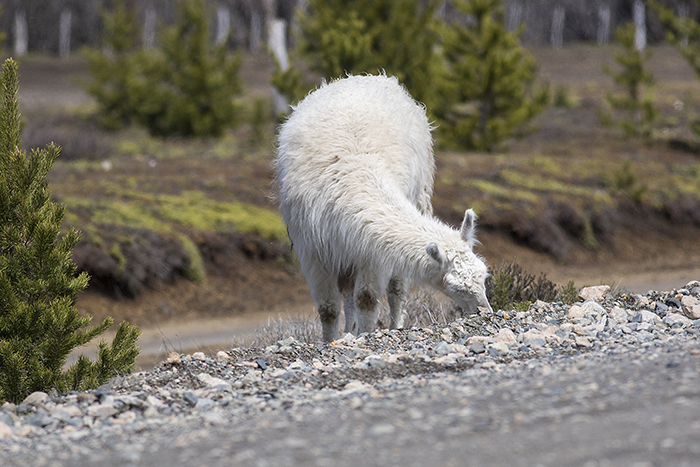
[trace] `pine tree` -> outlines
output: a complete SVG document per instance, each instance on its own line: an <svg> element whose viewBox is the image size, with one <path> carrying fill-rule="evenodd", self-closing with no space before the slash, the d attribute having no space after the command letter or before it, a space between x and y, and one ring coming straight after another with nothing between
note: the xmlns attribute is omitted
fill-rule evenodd
<svg viewBox="0 0 700 467"><path fill-rule="evenodd" d="M108 318L94 328L86 329L92 320L89 316L80 317L76 308L77 294L87 286L88 276L84 273L76 276L76 267L71 258L72 250L81 235L73 229L61 236L58 231L66 208L49 200L46 178L60 149L52 144L41 150L33 150L29 156L20 147L20 117L16 95L18 84L16 63L9 58L1 71L2 101L0 105L0 400L20 401L33 391L55 389L59 391L82 390L102 384L115 375L132 371L139 349L134 345L141 330L123 321L111 345L101 341L96 362L81 356L76 364L64 371L64 365L70 352L104 332L113 322Z"/></svg>
<svg viewBox="0 0 700 467"><path fill-rule="evenodd" d="M610 123L619 126L626 135L651 138L653 125L659 118L659 111L654 107L651 92L651 87L654 82L653 74L644 68L646 63L651 57L650 50L640 51L635 46L635 25L631 22L617 28L615 34L617 40L624 49L615 55L615 59L621 67L620 71L616 72L605 65L603 69L616 83L624 88L625 92L624 96L617 96L610 93L606 94L606 100L613 110L601 111L601 117L604 123ZM621 113L627 116L616 117L615 113Z"/></svg>
<svg viewBox="0 0 700 467"><path fill-rule="evenodd" d="M238 74L241 61L239 56L230 56L226 44L212 45L204 0L179 0L176 5L176 21L174 25L164 28L159 36L161 50L147 51L138 56L140 74L132 87L131 98L135 105L134 113L136 120L148 128L153 135L162 136L174 135L202 137L221 135L225 128L233 126L236 122L239 109L233 98L242 91Z"/></svg>
<svg viewBox="0 0 700 467"><path fill-rule="evenodd" d="M656 11L666 32L669 42L674 45L693 70L700 80L700 25L693 17L680 17L675 15L672 10L664 6L655 0L648 0L649 5ZM691 129L695 134L700 136L700 120L695 120L690 125Z"/></svg>
<svg viewBox="0 0 700 467"><path fill-rule="evenodd" d="M116 129L131 123L134 105L131 93L135 70L134 63L134 56L137 51L139 30L137 26L137 12L135 7L127 7L124 0L116 0L113 12L102 10L102 17L104 26L103 43L101 49L86 49L82 52L88 61L89 70L93 78L91 82L85 83L85 89L96 99L100 123L107 128Z"/></svg>
<svg viewBox="0 0 700 467"><path fill-rule="evenodd" d="M453 24L446 28L444 48L448 64L451 87L447 93L453 97L453 104L441 115L440 132L446 145L460 148L491 151L497 148L505 139L523 131L528 123L547 106L549 90L547 86L535 87L537 67L535 60L520 44L519 39L522 29L512 32L505 29L502 0L459 0L455 4L459 11L469 19L465 24Z"/></svg>
<svg viewBox="0 0 700 467"><path fill-rule="evenodd" d="M434 0L423 2L416 0L310 0L306 11L299 14L300 38L299 55L309 60L311 69L326 79L337 79L348 73L352 74L385 72L398 78L415 98L425 103L429 111L439 105L441 82L444 78L444 68L441 55L436 51L439 41L439 23L434 14L439 2ZM293 82L285 85L285 81L299 80L299 72L287 71L287 78L278 70L275 81L280 92L291 88L301 95L288 96L293 101L304 95Z"/></svg>

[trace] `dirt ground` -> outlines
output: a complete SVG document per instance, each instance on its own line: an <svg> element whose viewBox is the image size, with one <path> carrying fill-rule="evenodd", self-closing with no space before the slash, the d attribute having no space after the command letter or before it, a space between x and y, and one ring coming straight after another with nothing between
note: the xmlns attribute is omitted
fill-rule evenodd
<svg viewBox="0 0 700 467"><path fill-rule="evenodd" d="M226 348L237 338L250 338L253 328L271 317L312 312L313 306L304 279L300 273L282 269L272 263L258 260L241 260L233 270L212 270L205 284L199 286L181 279L174 284L162 284L134 299L116 299L91 291L83 292L78 303L80 310L93 315L96 320L111 315L117 322L126 319L145 328L141 346L151 359L169 350ZM699 232L697 228L671 225L664 229L646 230L637 226L619 230L612 239L596 251L575 246L564 262L520 245L504 232L481 230L479 251L493 267L503 262L516 262L532 274L546 273L552 281L563 284L573 279L577 286L605 283L617 288L639 292L679 287L691 280L700 278ZM20 62L20 107L29 118L43 112L89 106L92 100L77 83L76 77L86 77L85 63L80 58L60 59L31 57ZM541 72L551 83L602 92L611 80L601 70L601 63L612 64L614 49L602 52L592 47L578 47L571 49L539 49L533 51L541 66ZM655 52L652 67L658 78L671 82L693 80L692 72L670 47ZM252 95L267 95L270 91L266 77L269 70L266 58L247 58L243 79ZM570 131L573 144L586 139L585 130L548 126L545 120L541 131L515 144L513 152L524 149L530 150L543 146L548 138ZM271 168L267 162L258 166L259 184L245 193L269 202ZM193 175L179 179L183 185L198 184L196 167L192 165L187 172ZM230 161L220 161L220 172L235 170ZM244 194L231 184L229 193Z"/></svg>

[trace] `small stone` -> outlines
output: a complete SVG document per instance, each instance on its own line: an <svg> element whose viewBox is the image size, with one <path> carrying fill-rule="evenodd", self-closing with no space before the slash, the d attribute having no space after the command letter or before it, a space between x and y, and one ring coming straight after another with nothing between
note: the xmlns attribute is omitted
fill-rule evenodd
<svg viewBox="0 0 700 467"><path fill-rule="evenodd" d="M503 356L508 354L510 349L507 343L503 342L497 342L490 345L488 350L490 355L496 357Z"/></svg>
<svg viewBox="0 0 700 467"><path fill-rule="evenodd" d="M470 347L470 351L476 354L480 354L485 352L486 348L483 342L474 342Z"/></svg>
<svg viewBox="0 0 700 467"><path fill-rule="evenodd" d="M227 352L223 351L218 351L216 354L217 361L218 360L231 360L232 358Z"/></svg>
<svg viewBox="0 0 700 467"><path fill-rule="evenodd" d="M601 315L605 314L605 310L598 302L591 300L587 300L582 306L583 310L585 311L585 315L592 315L596 318Z"/></svg>
<svg viewBox="0 0 700 467"><path fill-rule="evenodd" d="M624 309L620 307L616 306L612 308L608 314L610 318L616 325L620 325L628 323L628 312Z"/></svg>
<svg viewBox="0 0 700 467"><path fill-rule="evenodd" d="M646 310L642 310L636 315L632 317L632 322L639 323L650 323L654 324L660 322L661 320L658 315L650 311Z"/></svg>
<svg viewBox="0 0 700 467"><path fill-rule="evenodd" d="M575 340L575 344L580 347L591 347L592 345L591 341L587 337L583 336L577 336Z"/></svg>
<svg viewBox="0 0 700 467"><path fill-rule="evenodd" d="M266 370L268 366L264 359L257 359L256 362L259 368L263 370Z"/></svg>
<svg viewBox="0 0 700 467"><path fill-rule="evenodd" d="M584 317L585 313L585 311L581 306L577 305L572 305L567 313L567 318L570 320L579 319Z"/></svg>
<svg viewBox="0 0 700 467"><path fill-rule="evenodd" d="M676 324L684 325L688 324L692 321L687 317L678 313L668 313L661 321L668 326L672 326Z"/></svg>
<svg viewBox="0 0 700 467"><path fill-rule="evenodd" d="M179 353L175 352L172 352L168 355L167 360L170 363L180 363L181 361L181 357Z"/></svg>
<svg viewBox="0 0 700 467"><path fill-rule="evenodd" d="M187 404L194 407L199 399L199 397L192 393L188 392L183 394L183 399Z"/></svg>
<svg viewBox="0 0 700 467"><path fill-rule="evenodd" d="M391 434L395 432L395 428L393 425L385 423L382 423L375 425L368 430L369 434L373 436Z"/></svg>
<svg viewBox="0 0 700 467"><path fill-rule="evenodd" d="M539 339L543 339L543 335L542 334L539 330L535 329L532 329L520 334L519 339L521 342L526 343L532 340Z"/></svg>
<svg viewBox="0 0 700 467"><path fill-rule="evenodd" d="M687 295L682 297L681 302L682 310L684 315L693 320L700 319L700 299L694 297L694 296Z"/></svg>
<svg viewBox="0 0 700 467"><path fill-rule="evenodd" d="M194 406L194 409L201 412L207 412L211 410L215 405L215 401L211 399L202 397L198 399Z"/></svg>
<svg viewBox="0 0 700 467"><path fill-rule="evenodd" d="M48 399L48 394L44 392L40 391L35 391L27 396L22 403L31 406L37 406L42 405L46 403Z"/></svg>
<svg viewBox="0 0 700 467"><path fill-rule="evenodd" d="M435 350L436 354L441 355L446 355L452 352L453 350L452 346L447 342L443 341L436 346Z"/></svg>
<svg viewBox="0 0 700 467"><path fill-rule="evenodd" d="M610 286L605 285L596 286L586 287L582 288L579 293L579 297L585 301L590 300L595 300L600 301L608 294L610 290Z"/></svg>
<svg viewBox="0 0 700 467"><path fill-rule="evenodd" d="M196 352L192 354L192 358L199 361L205 361L206 359L206 355L202 352Z"/></svg>
<svg viewBox="0 0 700 467"><path fill-rule="evenodd" d="M101 404L90 406L87 410L87 414L95 418L100 420L104 420L113 416L119 413L119 411L111 402L106 404Z"/></svg>
<svg viewBox="0 0 700 467"><path fill-rule="evenodd" d="M512 330L507 328L504 328L499 331L495 337L496 343L500 343L513 344L517 343L517 339L515 335Z"/></svg>
<svg viewBox="0 0 700 467"><path fill-rule="evenodd" d="M212 376L206 373L201 373L197 375L198 379L209 388L220 390L230 389L230 384L222 379Z"/></svg>
<svg viewBox="0 0 700 467"><path fill-rule="evenodd" d="M2 422L0 422L0 439L4 439L11 438L13 434L12 429L10 426Z"/></svg>
<svg viewBox="0 0 700 467"><path fill-rule="evenodd" d="M466 343L468 345L470 345L474 343L479 342L484 344L488 342L492 338L485 336L469 336L471 337L467 338Z"/></svg>

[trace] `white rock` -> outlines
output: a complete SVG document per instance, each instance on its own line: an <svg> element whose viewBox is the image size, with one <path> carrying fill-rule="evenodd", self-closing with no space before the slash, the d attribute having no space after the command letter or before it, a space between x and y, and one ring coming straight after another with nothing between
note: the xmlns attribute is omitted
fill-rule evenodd
<svg viewBox="0 0 700 467"><path fill-rule="evenodd" d="M608 314L610 319L617 325L627 324L629 317L628 312L624 309L620 307L616 306L612 308Z"/></svg>
<svg viewBox="0 0 700 467"><path fill-rule="evenodd" d="M454 351L452 347L448 342L442 341L436 346L435 351L437 355L446 355Z"/></svg>
<svg viewBox="0 0 700 467"><path fill-rule="evenodd" d="M517 343L517 339L513 331L507 328L504 328L499 331L495 337L496 343L500 343L513 344Z"/></svg>
<svg viewBox="0 0 700 467"><path fill-rule="evenodd" d="M494 349L502 353L503 354L508 354L510 350L508 344L505 342L497 342L495 343L490 345L489 347Z"/></svg>
<svg viewBox="0 0 700 467"><path fill-rule="evenodd" d="M577 336L575 340L576 345L580 347L591 347L592 345L591 341L586 337L584 336Z"/></svg>
<svg viewBox="0 0 700 467"><path fill-rule="evenodd" d="M653 323L651 324L657 323L661 321L661 319L659 316L652 312L647 310L643 310L639 313L641 316L641 322L644 323Z"/></svg>
<svg viewBox="0 0 700 467"><path fill-rule="evenodd" d="M700 300L692 296L687 295L682 297L681 302L683 313L689 318L693 320L700 319Z"/></svg>
<svg viewBox="0 0 700 467"><path fill-rule="evenodd" d="M519 335L519 339L520 341L525 343L532 340L539 339L543 339L544 337L541 332L535 329L531 329Z"/></svg>
<svg viewBox="0 0 700 467"><path fill-rule="evenodd" d="M224 380L210 375L206 373L201 373L196 376L200 381L208 387L223 390L230 389L230 384Z"/></svg>
<svg viewBox="0 0 700 467"><path fill-rule="evenodd" d="M22 403L32 406L43 405L48 399L48 394L41 391L37 391L30 394L24 399Z"/></svg>
<svg viewBox="0 0 700 467"><path fill-rule="evenodd" d="M485 344L492 340L491 339L491 338L487 336L469 336L471 337L467 338L466 344L469 345L479 342Z"/></svg>
<svg viewBox="0 0 700 467"><path fill-rule="evenodd" d="M665 325L671 326L677 323L684 325L692 321L687 317L678 313L671 313L666 315L662 320Z"/></svg>
<svg viewBox="0 0 700 467"><path fill-rule="evenodd" d="M232 358L227 352L223 351L218 351L216 354L216 355L217 360L231 360Z"/></svg>
<svg viewBox="0 0 700 467"><path fill-rule="evenodd" d="M605 313L605 310L600 304L593 300L587 300L582 306L583 309L586 315L590 314L596 317L596 318Z"/></svg>
<svg viewBox="0 0 700 467"><path fill-rule="evenodd" d="M585 313L585 311L581 306L577 305L572 305L567 313L567 318L570 320L579 319L584 317Z"/></svg>
<svg viewBox="0 0 700 467"><path fill-rule="evenodd" d="M610 286L604 285L597 286L593 286L587 287L582 288L578 296L584 300L601 300L608 294L610 290Z"/></svg>
<svg viewBox="0 0 700 467"><path fill-rule="evenodd" d="M117 414L120 411L112 404L99 404L88 407L87 414L100 420L104 420Z"/></svg>
<svg viewBox="0 0 700 467"><path fill-rule="evenodd" d="M0 422L0 439L6 439L12 437L13 433L11 427L3 422Z"/></svg>
<svg viewBox="0 0 700 467"><path fill-rule="evenodd" d="M205 361L206 359L206 355L202 352L196 352L192 354L192 358L199 361Z"/></svg>

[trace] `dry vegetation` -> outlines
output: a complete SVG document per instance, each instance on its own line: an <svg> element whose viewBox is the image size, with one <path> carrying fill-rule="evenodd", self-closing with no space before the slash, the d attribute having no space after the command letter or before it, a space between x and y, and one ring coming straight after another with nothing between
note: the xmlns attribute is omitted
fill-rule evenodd
<svg viewBox="0 0 700 467"><path fill-rule="evenodd" d="M310 301L302 277L298 273L273 199L271 162L274 151L274 122L264 119L270 67L266 57L246 57L243 69L247 123L219 140L155 139L134 127L110 134L95 126L91 102L75 83L74 76L86 76L82 61L30 57L21 62L20 100L26 123L23 139L26 147L36 147L55 140L64 150L50 177L52 195L68 206L66 221L85 232L75 254L76 262L93 275L92 290L82 298L83 309L97 316L122 314L141 325L179 317L290 307ZM654 97L664 116L653 143L624 138L614 129L601 126L596 109L613 82L600 70L603 62L614 67L612 47L574 46L565 49L534 49L544 77L552 83L559 104L538 117L539 131L511 143L508 152L489 154L438 151L434 206L437 216L456 225L470 205L480 214L482 252L492 266L515 260L532 273L552 271L554 266L579 267L659 261L659 257L687 259L687 246L695 243L700 225L700 158L686 124L700 106L700 83L672 48L657 48L650 66L658 79ZM581 287L581 276L555 277L562 285L574 278ZM114 297L132 297L115 306Z"/></svg>

